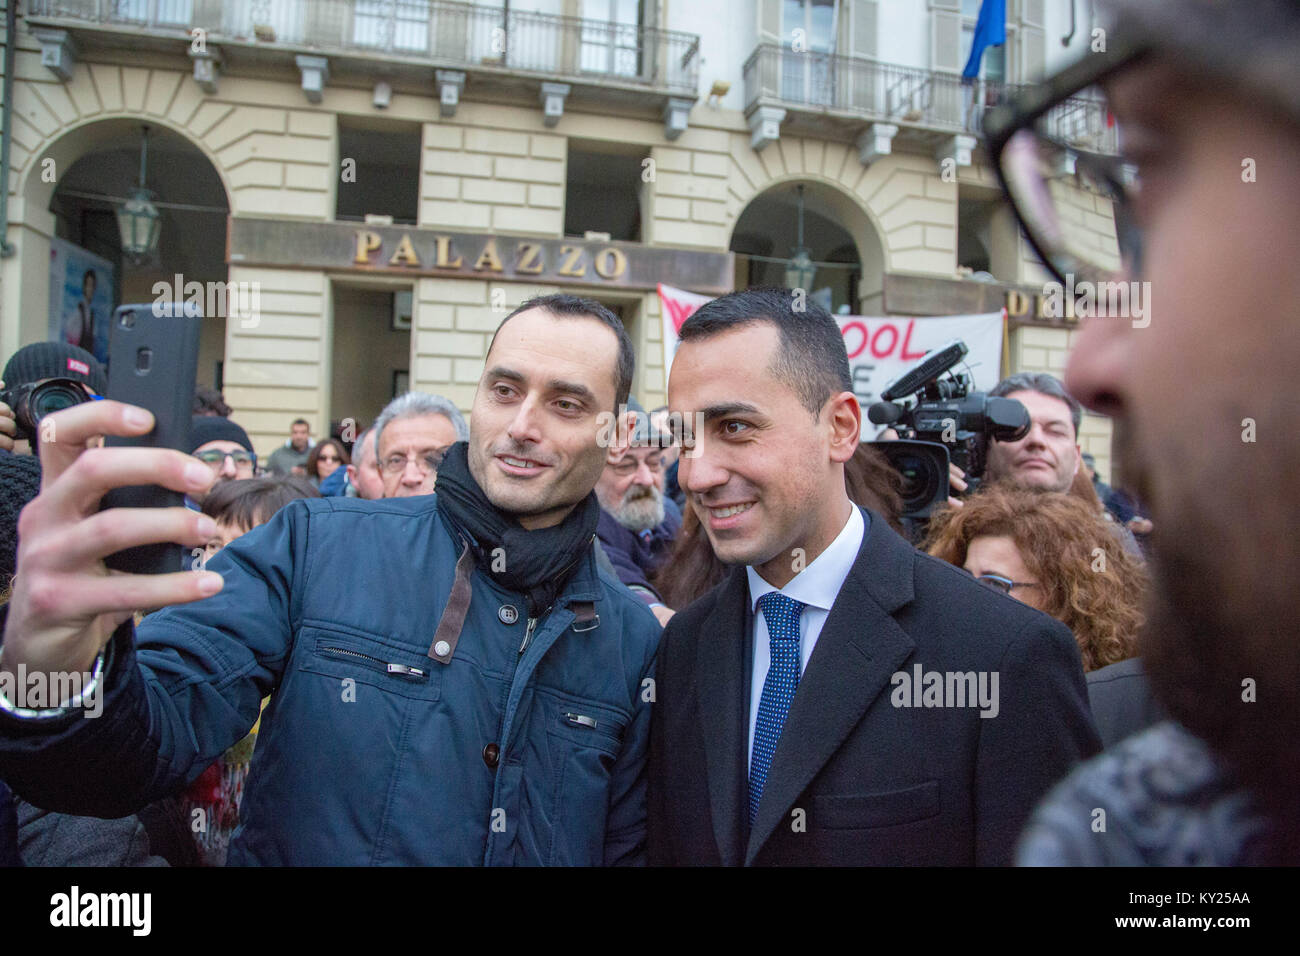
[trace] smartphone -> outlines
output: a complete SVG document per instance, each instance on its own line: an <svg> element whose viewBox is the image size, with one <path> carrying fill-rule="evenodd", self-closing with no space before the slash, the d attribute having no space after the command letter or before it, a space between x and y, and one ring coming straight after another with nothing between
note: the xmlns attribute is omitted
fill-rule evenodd
<svg viewBox="0 0 1300 956"><path fill-rule="evenodd" d="M153 430L137 437L107 436L105 444L110 447L172 448L188 453L202 314L195 302L121 305L113 313L109 336L108 398L148 409L156 418ZM166 573L187 569L189 552L179 544L163 543L132 547L105 558L108 568L135 573ZM155 508L184 506L184 494L156 485L141 485L111 489L101 502L101 507Z"/></svg>

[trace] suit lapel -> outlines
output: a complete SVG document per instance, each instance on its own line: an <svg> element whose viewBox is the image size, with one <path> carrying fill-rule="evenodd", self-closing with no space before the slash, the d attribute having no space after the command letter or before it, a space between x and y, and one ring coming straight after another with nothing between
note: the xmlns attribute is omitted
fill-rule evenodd
<svg viewBox="0 0 1300 956"><path fill-rule="evenodd" d="M742 819L746 722L745 704L747 697L744 662L746 606L748 587L744 568L732 572L720 588L714 608L701 625L697 642L696 684L707 771L712 821L722 864L736 867L742 861Z"/></svg>
<svg viewBox="0 0 1300 956"><path fill-rule="evenodd" d="M913 548L891 530L880 517L872 515L858 557L830 611L796 693L776 749L746 853L745 865L750 864L778 826L789 823L788 810L846 739L871 704L888 685L891 676L914 650L914 643L890 615L913 598Z"/></svg>

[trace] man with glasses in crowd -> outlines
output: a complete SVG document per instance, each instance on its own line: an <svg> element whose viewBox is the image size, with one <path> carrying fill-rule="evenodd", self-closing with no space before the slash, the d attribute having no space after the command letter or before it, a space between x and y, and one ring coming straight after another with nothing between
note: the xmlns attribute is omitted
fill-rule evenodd
<svg viewBox="0 0 1300 956"><path fill-rule="evenodd" d="M190 439L191 453L210 467L215 474L213 486L190 492L189 499L200 504L216 484L225 481L251 478L255 476L257 460L247 433L242 427L226 418L211 416L193 416L191 426Z"/></svg>
<svg viewBox="0 0 1300 956"><path fill-rule="evenodd" d="M645 601L663 624L674 612L664 605L648 580L670 555L682 518L676 506L664 493L666 446L673 440L654 426L644 410L635 400L629 400L628 408L635 416L636 425L631 434L631 446L622 452L612 451L594 490L602 508L596 534L620 580Z"/></svg>
<svg viewBox="0 0 1300 956"><path fill-rule="evenodd" d="M407 497L431 494L434 490L438 467L449 447L459 441L468 440L469 427L454 403L444 397L420 392L409 392L388 403L371 430L377 450L376 465L380 473L384 498Z"/></svg>
<svg viewBox="0 0 1300 956"><path fill-rule="evenodd" d="M1115 419L1121 479L1150 509L1154 601L1141 648L1155 697L1173 720L1136 735L1078 769L1042 803L1022 839L1019 860L1028 864L1188 865L1297 864L1300 856L1300 654L1293 614L1300 571L1300 509L1286 479L1300 472L1300 444L1295 440L1296 370L1300 363L1300 217L1300 6L1291 0L1231 4L1197 0L1105 0L1113 16L1102 52L1093 53L987 117L988 149L1027 236L1062 288L1104 282L1108 308L1085 319L1067 368L1066 387L1087 406ZM1119 159L1080 150L1057 122L1077 96L1098 93L1118 132ZM1116 219L1119 245L1060 227L1083 200Z"/></svg>

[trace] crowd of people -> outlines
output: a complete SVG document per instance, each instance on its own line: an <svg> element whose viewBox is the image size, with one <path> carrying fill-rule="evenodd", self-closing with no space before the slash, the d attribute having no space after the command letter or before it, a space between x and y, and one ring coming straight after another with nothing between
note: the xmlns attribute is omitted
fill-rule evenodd
<svg viewBox="0 0 1300 956"><path fill-rule="evenodd" d="M623 323L599 302L562 293L533 298L502 320L489 345L469 420L446 398L414 391L395 398L360 435L314 438L301 418L263 465L219 393L199 390L188 450L101 448L103 435L143 435L153 419L107 399L99 363L68 342L30 345L10 358L0 388L64 378L84 392L40 439L9 405L0 406L0 582L4 589L0 674L86 675L75 696L32 704L0 692L0 861L34 863L736 865L1263 864L1300 862L1300 750L1295 743L1300 655L1288 614L1299 575L1296 504L1274 485L1296 465L1290 371L1300 357L1294 273L1268 265L1276 249L1300 249L1293 205L1300 196L1297 57L1223 58L1219 35L1247 29L1229 6L1186 1L1179 21L1151 6L1120 4L1126 48L1096 66L1124 129L1161 131L1142 143L1143 270L1169 302L1150 328L1104 319L1084 323L1065 378L1018 372L990 390L1024 405L1031 424L1020 440L990 441L978 491L954 470L953 497L915 541L902 535L902 479L864 433L842 337L831 315L787 289L750 289L711 300L682 323L665 405L648 413L631 394L636 357ZM126 547L168 540L194 550L193 569L162 575L105 575L103 558ZM1113 417L1123 477L1106 486L1080 444L1084 406ZM186 493L186 507L143 515L96 507L105 489L143 482ZM1295 54L1300 23L1293 4L1262 2L1254 39ZM1238 286L1269 305L1239 318L1231 344L1217 336ZM1244 189L1221 178L1244 149L1270 174ZM1177 173L1159 151L1182 144ZM1239 437L1244 415L1265 439Z"/></svg>

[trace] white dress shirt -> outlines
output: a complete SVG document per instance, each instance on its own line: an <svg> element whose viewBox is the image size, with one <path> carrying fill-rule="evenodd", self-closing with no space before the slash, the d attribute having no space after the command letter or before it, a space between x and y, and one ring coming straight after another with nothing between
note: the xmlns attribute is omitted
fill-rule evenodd
<svg viewBox="0 0 1300 956"><path fill-rule="evenodd" d="M826 549L783 587L778 589L763 579L752 566L746 568L752 608L755 612L754 648L750 700L748 750L751 763L757 717L763 688L771 662L770 638L764 615L758 608L758 601L765 594L776 591L805 605L800 618L800 669L801 677L806 668L829 612L858 555L865 532L865 523L861 512L855 504L841 532Z"/></svg>

